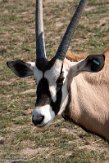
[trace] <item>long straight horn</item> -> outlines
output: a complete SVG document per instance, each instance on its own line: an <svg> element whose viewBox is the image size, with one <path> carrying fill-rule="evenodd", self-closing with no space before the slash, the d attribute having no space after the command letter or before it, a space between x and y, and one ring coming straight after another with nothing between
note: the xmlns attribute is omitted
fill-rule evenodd
<svg viewBox="0 0 109 163"><path fill-rule="evenodd" d="M55 56L55 58L58 58L62 60L64 59L67 51L70 45L71 40L74 34L74 32L77 26L83 10L85 6L85 4L87 0L80 0L80 2L71 20L69 25L68 26L66 31L60 44Z"/></svg>
<svg viewBox="0 0 109 163"><path fill-rule="evenodd" d="M44 34L43 19L43 0L36 0L36 56L37 54L36 58L39 59L46 58L45 41L44 43Z"/></svg>

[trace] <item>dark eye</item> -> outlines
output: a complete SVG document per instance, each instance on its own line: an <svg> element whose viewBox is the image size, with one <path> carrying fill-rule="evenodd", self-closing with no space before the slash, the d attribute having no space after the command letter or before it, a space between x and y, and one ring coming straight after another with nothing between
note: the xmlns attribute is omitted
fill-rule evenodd
<svg viewBox="0 0 109 163"><path fill-rule="evenodd" d="M58 79L57 82L57 86L60 87L63 85L63 81L64 79L63 72Z"/></svg>

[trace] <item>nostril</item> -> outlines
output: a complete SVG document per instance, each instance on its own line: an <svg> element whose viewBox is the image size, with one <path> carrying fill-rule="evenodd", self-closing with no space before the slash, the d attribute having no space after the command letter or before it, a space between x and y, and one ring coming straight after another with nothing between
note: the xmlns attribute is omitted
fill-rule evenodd
<svg viewBox="0 0 109 163"><path fill-rule="evenodd" d="M38 116L33 115L32 118L32 123L33 121L34 125L38 125L42 123L44 119L44 116L42 115L36 115Z"/></svg>

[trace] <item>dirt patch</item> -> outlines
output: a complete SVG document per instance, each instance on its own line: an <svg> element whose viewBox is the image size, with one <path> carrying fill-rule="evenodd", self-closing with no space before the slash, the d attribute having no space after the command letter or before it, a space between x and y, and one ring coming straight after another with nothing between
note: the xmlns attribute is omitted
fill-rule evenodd
<svg viewBox="0 0 109 163"><path fill-rule="evenodd" d="M5 141L4 137L0 137L0 145L3 145Z"/></svg>
<svg viewBox="0 0 109 163"><path fill-rule="evenodd" d="M36 155L42 155L46 153L48 150L49 152L49 148L45 147L47 148L38 148L36 149L26 148L20 151L20 155L26 157L30 158Z"/></svg>
<svg viewBox="0 0 109 163"><path fill-rule="evenodd" d="M68 2L72 2L72 0L46 0L45 4L46 3L63 3Z"/></svg>
<svg viewBox="0 0 109 163"><path fill-rule="evenodd" d="M31 89L24 91L18 94L26 95L24 94L33 94L34 93L35 95L35 89Z"/></svg>
<svg viewBox="0 0 109 163"><path fill-rule="evenodd" d="M85 9L85 11L87 11L88 12L93 10L97 8L94 6L89 6L88 8L88 5Z"/></svg>
<svg viewBox="0 0 109 163"><path fill-rule="evenodd" d="M109 17L104 17L106 18L101 18L103 19L99 20L98 26L101 27L108 27L109 29Z"/></svg>
<svg viewBox="0 0 109 163"><path fill-rule="evenodd" d="M77 126L76 126L72 129L63 128L60 130L64 133L72 135L74 137L79 137L80 136L81 138L82 129L79 128L78 130Z"/></svg>

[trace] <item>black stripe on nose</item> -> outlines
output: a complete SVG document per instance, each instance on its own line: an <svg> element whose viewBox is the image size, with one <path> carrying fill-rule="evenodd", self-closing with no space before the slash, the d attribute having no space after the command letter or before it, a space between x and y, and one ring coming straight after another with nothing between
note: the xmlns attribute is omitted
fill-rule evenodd
<svg viewBox="0 0 109 163"><path fill-rule="evenodd" d="M37 96L36 105L39 106L44 106L45 104L49 104L50 102L51 97L49 89L49 85L47 79L43 78L42 78L39 83L37 87L37 93L36 91Z"/></svg>

